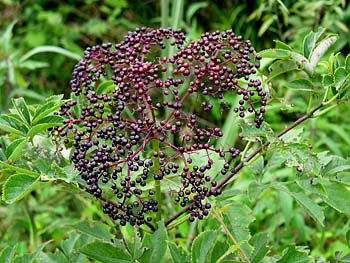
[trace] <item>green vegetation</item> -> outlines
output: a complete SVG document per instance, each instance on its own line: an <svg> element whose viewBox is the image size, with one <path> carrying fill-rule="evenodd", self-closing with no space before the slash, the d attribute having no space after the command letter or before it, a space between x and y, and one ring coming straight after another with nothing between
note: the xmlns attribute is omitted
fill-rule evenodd
<svg viewBox="0 0 350 263"><path fill-rule="evenodd" d="M350 75L350 6L344 1L284 1L276 0L244 1L108 1L68 1L64 2L0 0L0 262L104 262L251 262L350 262L350 123L349 119ZM147 28L166 28L181 29L184 35L171 31L152 31L161 38L166 35L171 40L155 41L151 38L140 43L148 48L137 52L137 41L123 38L143 26ZM197 42L205 32L224 32L230 29L237 35L224 38ZM121 177L132 181L143 173L144 178L135 181L142 186L135 189ZM113 164L107 168L98 168L93 162ZM209 177L205 183L199 172L202 167ZM144 86L145 75L157 72ZM104 43L121 44L116 50ZM238 89L225 89L225 81ZM192 193L188 183L198 183ZM113 127L121 134L116 142ZM194 57L198 43L201 57ZM188 170L193 178L180 176ZM112 59L100 60L102 53ZM119 176L111 174L120 166ZM172 38L178 40L177 46L171 45ZM140 35L146 35L151 29L142 30ZM99 53L87 48L95 45ZM94 168L86 173L87 163ZM132 99L127 92L139 94ZM189 55L181 56L182 47ZM90 85L95 92L85 90ZM127 48L117 53L119 47ZM125 146L134 139L132 146Z"/></svg>

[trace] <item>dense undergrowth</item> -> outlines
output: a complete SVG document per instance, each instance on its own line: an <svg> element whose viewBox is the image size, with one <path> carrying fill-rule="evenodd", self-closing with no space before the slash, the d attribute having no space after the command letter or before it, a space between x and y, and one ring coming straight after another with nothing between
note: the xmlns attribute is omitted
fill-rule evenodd
<svg viewBox="0 0 350 263"><path fill-rule="evenodd" d="M49 1L1 1L0 82L0 179L2 199L0 209L0 262L311 262L349 262L350 149L349 102L350 73L349 32L350 7L343 1L187 1L163 1L95 1L56 3Z"/></svg>

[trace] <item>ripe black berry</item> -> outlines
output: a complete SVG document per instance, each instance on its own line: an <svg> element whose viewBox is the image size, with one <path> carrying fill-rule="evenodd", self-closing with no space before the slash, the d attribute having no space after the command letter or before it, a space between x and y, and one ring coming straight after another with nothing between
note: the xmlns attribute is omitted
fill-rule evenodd
<svg viewBox="0 0 350 263"><path fill-rule="evenodd" d="M178 30L141 28L127 34L121 43L114 45L107 43L86 48L83 59L75 66L70 86L76 99L68 102L62 106L58 114L65 117L62 127L56 127L55 131L66 146L73 145L71 160L85 182L87 191L97 198L103 200L103 211L122 225L139 225L152 221L152 214L160 210L159 203L155 199L156 193L154 189L149 190L147 183L152 179L160 181L167 177L177 180L180 186L174 198L175 202L184 207L188 206L191 214L189 220L200 219L209 214L210 205L207 198L211 195L220 195L220 189L216 189L215 175L219 173L226 175L231 169L232 160L239 156L239 150L225 145L216 146L216 141L224 134L215 124L208 125L200 119L218 106L217 110L224 114L231 108L226 105L229 93L235 93L240 99L234 110L242 118L249 114L254 114L255 127L260 127L263 121L267 96L258 77L254 76L259 65L260 57L256 54L249 40L245 41L231 30L202 34L200 39L189 43L185 43L185 35ZM167 47L167 40L177 47L176 53L169 58L161 56L161 50ZM217 171L213 171L214 157L224 160L224 165ZM108 88L103 89L101 83L106 79L110 81ZM201 163L195 163L195 154L202 156Z"/></svg>

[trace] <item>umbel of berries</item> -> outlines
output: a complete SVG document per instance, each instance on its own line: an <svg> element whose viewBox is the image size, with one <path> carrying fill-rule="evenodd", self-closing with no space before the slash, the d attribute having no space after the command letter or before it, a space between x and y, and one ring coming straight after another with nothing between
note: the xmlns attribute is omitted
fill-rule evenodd
<svg viewBox="0 0 350 263"><path fill-rule="evenodd" d="M253 114L256 127L261 127L267 98L259 79L255 75L260 57L256 54L249 40L243 40L241 36L236 36L231 30L203 34L199 40L186 43L184 34L180 31L168 29L150 29L142 28L127 34L122 42L115 45L108 43L87 48L84 53L84 58L75 66L70 84L73 98L60 109L59 114L65 117L63 125L55 129L67 148L72 147L71 160L84 182L87 191L102 201L104 212L121 225L128 223L132 225L152 224L156 214L161 212L160 200L172 200L181 207L186 207L190 214L189 220L200 219L208 215L211 206L207 197L220 194L217 178L231 172L233 160L240 154L239 150L227 145L217 145L217 139L223 135L221 129L214 124L203 121L211 110L219 110L223 114L231 108L225 105L231 92L240 96L239 104L233 109L241 117ZM170 57L162 57L162 50L175 45L175 54ZM219 170L213 160L221 160ZM201 157L199 163L194 162L193 156Z"/></svg>

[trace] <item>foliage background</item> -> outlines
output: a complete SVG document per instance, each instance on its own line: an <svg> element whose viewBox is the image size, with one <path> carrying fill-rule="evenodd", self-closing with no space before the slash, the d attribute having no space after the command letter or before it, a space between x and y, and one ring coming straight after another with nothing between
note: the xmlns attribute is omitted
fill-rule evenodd
<svg viewBox="0 0 350 263"><path fill-rule="evenodd" d="M43 104L50 95L63 94L65 99L69 97L69 83L72 68L87 46L105 42L118 43L127 32L141 26L182 28L189 40L198 38L202 32L231 29L246 39L250 39L257 51L275 47L274 39L284 42L301 54L304 36L322 26L330 33L338 34L339 39L325 57L340 52L345 55L350 52L350 5L341 0L317 1L282 1L274 0L244 1L128 1L124 0L116 1L21 1L1 0L0 7L0 113L8 113L12 98L24 98L28 105ZM259 159L243 170L227 192L234 202L244 203L248 210L246 214L251 235L262 233L268 234L269 258L266 262L278 261L278 256L292 250L293 244L297 245L294 255L305 255L307 250L314 260L340 262L349 251L347 232L349 228L349 209L334 209L322 201L316 199L324 212L324 227L320 223L320 219L314 220L296 200L285 192L272 187L260 189L258 185L279 182L291 182L304 176L304 182L317 183L318 176L312 172L305 162L276 156L271 154L265 160ZM111 223L93 199L65 183L62 179L40 184L24 199L10 205L0 200L0 249L3 257L11 247L16 255L21 256L37 251L38 261L47 262L49 256L41 251L43 243L47 253L52 252L59 258L63 252L70 262L86 262L88 247L78 253L79 249L95 238L108 240L121 233L114 228L110 234ZM342 180L349 183L350 130L349 103L342 103L321 117L310 120L290 135L290 140L295 140L309 146L309 150L299 155L302 160L310 160L324 151L343 159L345 168L332 174L330 180ZM297 77L293 73L285 72L278 77L271 79L271 99L265 119L271 129L278 132L300 117L307 108L309 93L287 86L290 80ZM218 215L213 212L210 220L192 224L184 223L168 233L169 242L179 245L184 250L194 249L211 233L221 224ZM137 247L139 241L135 230L125 227L122 232L129 247ZM6 149L11 136L3 133L0 142L0 161L7 161ZM213 113L208 119L230 127L237 127L237 121L224 119L217 113ZM247 142L232 136L243 131L234 129L228 142L244 148ZM38 152L23 152L23 162L33 159ZM50 167L52 158L45 162L38 160L33 166ZM313 80L322 98L322 80ZM4 185L9 169L0 173L0 182ZM221 235L217 240L217 246L227 246ZM94 228L85 222L97 221ZM344 199L340 201L346 206L350 199ZM340 54L338 60L344 62L345 56ZM221 257L212 254L213 262ZM268 67L261 70L268 75ZM67 176L67 172L62 171L61 177ZM236 252L237 247L226 247ZM222 199L222 208L228 202ZM251 133L251 138L256 138L257 134ZM295 151L289 154L295 157Z"/></svg>

